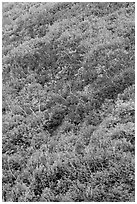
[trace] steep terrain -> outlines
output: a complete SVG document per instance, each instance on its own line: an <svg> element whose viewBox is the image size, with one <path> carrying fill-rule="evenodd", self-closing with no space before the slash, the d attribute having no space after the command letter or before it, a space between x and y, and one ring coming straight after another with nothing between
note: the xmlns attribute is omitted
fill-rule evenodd
<svg viewBox="0 0 137 204"><path fill-rule="evenodd" d="M2 74L3 84L2 94L3 138L2 142L3 160L3 201L10 202L99 202L135 202L135 180L134 176L135 170L135 118L134 114L135 108L135 3L115 3L103 2L96 3L84 2L22 3L13 2L11 3L3 3L2 48L2 54L3 70Z"/></svg>

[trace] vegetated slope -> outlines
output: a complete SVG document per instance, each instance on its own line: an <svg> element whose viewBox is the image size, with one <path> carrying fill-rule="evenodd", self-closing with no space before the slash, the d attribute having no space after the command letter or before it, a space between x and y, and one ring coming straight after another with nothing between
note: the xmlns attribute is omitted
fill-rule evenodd
<svg viewBox="0 0 137 204"><path fill-rule="evenodd" d="M135 3L110 3L106 2L100 3L57 2L55 3L3 3L3 102L2 106L3 120L3 201L20 202L40 202L44 201L73 202L89 201L98 202L127 202L135 200L134 156L135 152L134 112L135 86L135 12Z"/></svg>

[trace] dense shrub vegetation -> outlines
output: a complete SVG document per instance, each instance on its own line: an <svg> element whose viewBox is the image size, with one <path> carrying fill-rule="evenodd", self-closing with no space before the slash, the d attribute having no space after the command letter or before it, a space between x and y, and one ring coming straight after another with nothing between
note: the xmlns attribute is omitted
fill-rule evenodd
<svg viewBox="0 0 137 204"><path fill-rule="evenodd" d="M130 202L135 200L135 180L134 175L135 163L134 159L135 153L135 132L134 127L135 119L134 115L135 109L134 105L135 95L135 10L135 4L130 2L111 3L107 2L91 3L78 2L30 3L12 2L3 4L3 22L2 31L3 43L2 47L3 51L3 101L2 105L3 121L3 144L2 148L3 154L3 201L10 202L56 202L104 202Z"/></svg>

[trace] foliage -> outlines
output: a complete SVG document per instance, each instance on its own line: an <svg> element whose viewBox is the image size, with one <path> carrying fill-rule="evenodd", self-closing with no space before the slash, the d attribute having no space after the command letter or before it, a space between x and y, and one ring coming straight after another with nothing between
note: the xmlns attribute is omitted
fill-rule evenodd
<svg viewBox="0 0 137 204"><path fill-rule="evenodd" d="M135 3L127 2L55 2L49 3L45 2L4 2L3 6L2 57L2 77L3 81L2 94L2 117L3 121L2 138L3 198L3 202L128 202L134 202L135 196L135 91Z"/></svg>

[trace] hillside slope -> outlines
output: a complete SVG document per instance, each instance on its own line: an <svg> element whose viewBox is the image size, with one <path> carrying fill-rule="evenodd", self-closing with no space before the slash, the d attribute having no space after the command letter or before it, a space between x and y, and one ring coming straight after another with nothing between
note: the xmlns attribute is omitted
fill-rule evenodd
<svg viewBox="0 0 137 204"><path fill-rule="evenodd" d="M2 105L3 127L2 149L3 157L3 201L8 202L125 202L135 202L135 180L134 176L135 170L135 115L135 37L135 3L114 2L112 3L106 2L100 3L83 2L23 3L3 3L2 48L2 56L3 70L2 74L3 84L2 91L3 101Z"/></svg>

